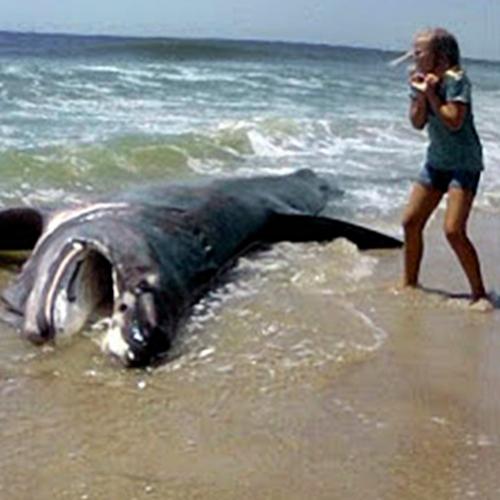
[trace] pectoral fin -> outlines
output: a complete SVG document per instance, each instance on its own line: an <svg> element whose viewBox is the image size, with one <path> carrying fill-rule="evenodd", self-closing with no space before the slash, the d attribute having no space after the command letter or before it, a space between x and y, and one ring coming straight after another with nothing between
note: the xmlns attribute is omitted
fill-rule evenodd
<svg viewBox="0 0 500 500"><path fill-rule="evenodd" d="M362 226L336 219L324 217L301 215L278 214L272 217L271 222L266 229L264 240L268 242L289 241L297 242L318 241L329 241L338 238L345 238L352 242L361 250L391 248L399 248L404 244L399 239Z"/></svg>

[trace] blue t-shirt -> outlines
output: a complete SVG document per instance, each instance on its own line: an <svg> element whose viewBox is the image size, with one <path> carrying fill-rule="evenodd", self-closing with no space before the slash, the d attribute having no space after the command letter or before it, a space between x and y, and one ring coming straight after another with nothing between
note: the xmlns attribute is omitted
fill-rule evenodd
<svg viewBox="0 0 500 500"><path fill-rule="evenodd" d="M459 130L453 131L447 127L429 106L427 125L427 130L430 141L426 156L426 162L433 167L440 170L449 170L460 169L477 172L483 170L482 146L474 124L471 97L471 83L464 71L449 70L444 75L437 90L438 95L444 102L461 102L467 105L464 121ZM414 98L419 91L413 88L410 95Z"/></svg>

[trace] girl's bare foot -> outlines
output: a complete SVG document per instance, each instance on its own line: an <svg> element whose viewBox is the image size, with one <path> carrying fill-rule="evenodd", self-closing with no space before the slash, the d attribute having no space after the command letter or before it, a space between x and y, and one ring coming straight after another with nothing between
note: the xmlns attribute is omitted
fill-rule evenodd
<svg viewBox="0 0 500 500"><path fill-rule="evenodd" d="M469 307L472 311L484 312L488 312L493 311L494 307L493 304L487 296L483 296L483 297L477 299L473 299Z"/></svg>

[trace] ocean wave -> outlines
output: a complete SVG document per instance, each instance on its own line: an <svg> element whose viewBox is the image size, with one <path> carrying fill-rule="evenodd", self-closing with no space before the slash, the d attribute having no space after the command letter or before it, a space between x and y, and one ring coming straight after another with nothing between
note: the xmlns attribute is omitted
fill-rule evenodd
<svg viewBox="0 0 500 500"><path fill-rule="evenodd" d="M151 77L155 75L152 72L143 70L125 68L121 66L115 65L95 65L92 64L88 65L76 65L74 71L82 72L99 73L126 74L137 76L144 76Z"/></svg>
<svg viewBox="0 0 500 500"><path fill-rule="evenodd" d="M76 123L67 130L68 137L75 135L71 141L66 138L55 144L48 137L46 146L26 149L12 149L11 144L0 155L0 169L4 179L2 190L16 192L18 197L27 196L30 190L64 189L73 193L116 189L132 183L181 178L203 175L246 175L287 173L300 168L312 168L318 172L337 178L350 194L337 202L347 206L366 207L366 214L389 211L406 190L409 173L418 163L404 160L406 153L403 148L398 151L386 131L381 131L380 144L373 140L375 132L368 134L357 126L339 131L337 123L325 120L257 117L249 120L226 120L195 127L190 119L175 133L166 133L154 128L159 124L143 124L142 129L125 135L120 127L120 134L105 137L89 129L86 143L82 141L82 126Z"/></svg>
<svg viewBox="0 0 500 500"><path fill-rule="evenodd" d="M286 172L305 167L338 178L346 188L345 207L364 207L377 213L404 203L404 196L425 155L426 137L412 129L407 119L408 98L404 70L388 71L385 63L392 54L355 49L312 45L202 40L145 39L89 36L0 34L0 59L5 70L0 76L0 105L3 109L0 142L0 165L3 190L48 189L51 185L68 191L109 189L130 182L203 175L251 175ZM498 129L500 124L494 111L498 106L498 87L493 77L497 67L476 65L473 72L486 73L487 84L474 87L476 121L485 149L486 170L479 193L496 193L500 157Z"/></svg>

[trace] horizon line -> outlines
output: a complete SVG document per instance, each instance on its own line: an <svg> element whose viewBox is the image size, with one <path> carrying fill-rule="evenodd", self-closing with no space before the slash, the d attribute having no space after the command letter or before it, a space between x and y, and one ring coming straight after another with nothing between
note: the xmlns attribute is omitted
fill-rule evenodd
<svg viewBox="0 0 500 500"><path fill-rule="evenodd" d="M321 47L354 49L383 52L386 53L403 53L407 51L407 47L403 49L397 48L388 48L376 47L359 44L337 43L317 41L306 41L278 39L254 38L250 37L239 38L225 37L177 35L156 35L134 34L90 33L63 30L59 31L47 30L47 31L35 29L31 30L11 29L5 29L0 27L0 33L43 36L62 36L87 37L94 37L122 39L132 39L183 40L208 41L260 43L265 44L302 45ZM500 62L500 58L488 58L472 56L463 56L463 59L477 62L496 63Z"/></svg>

